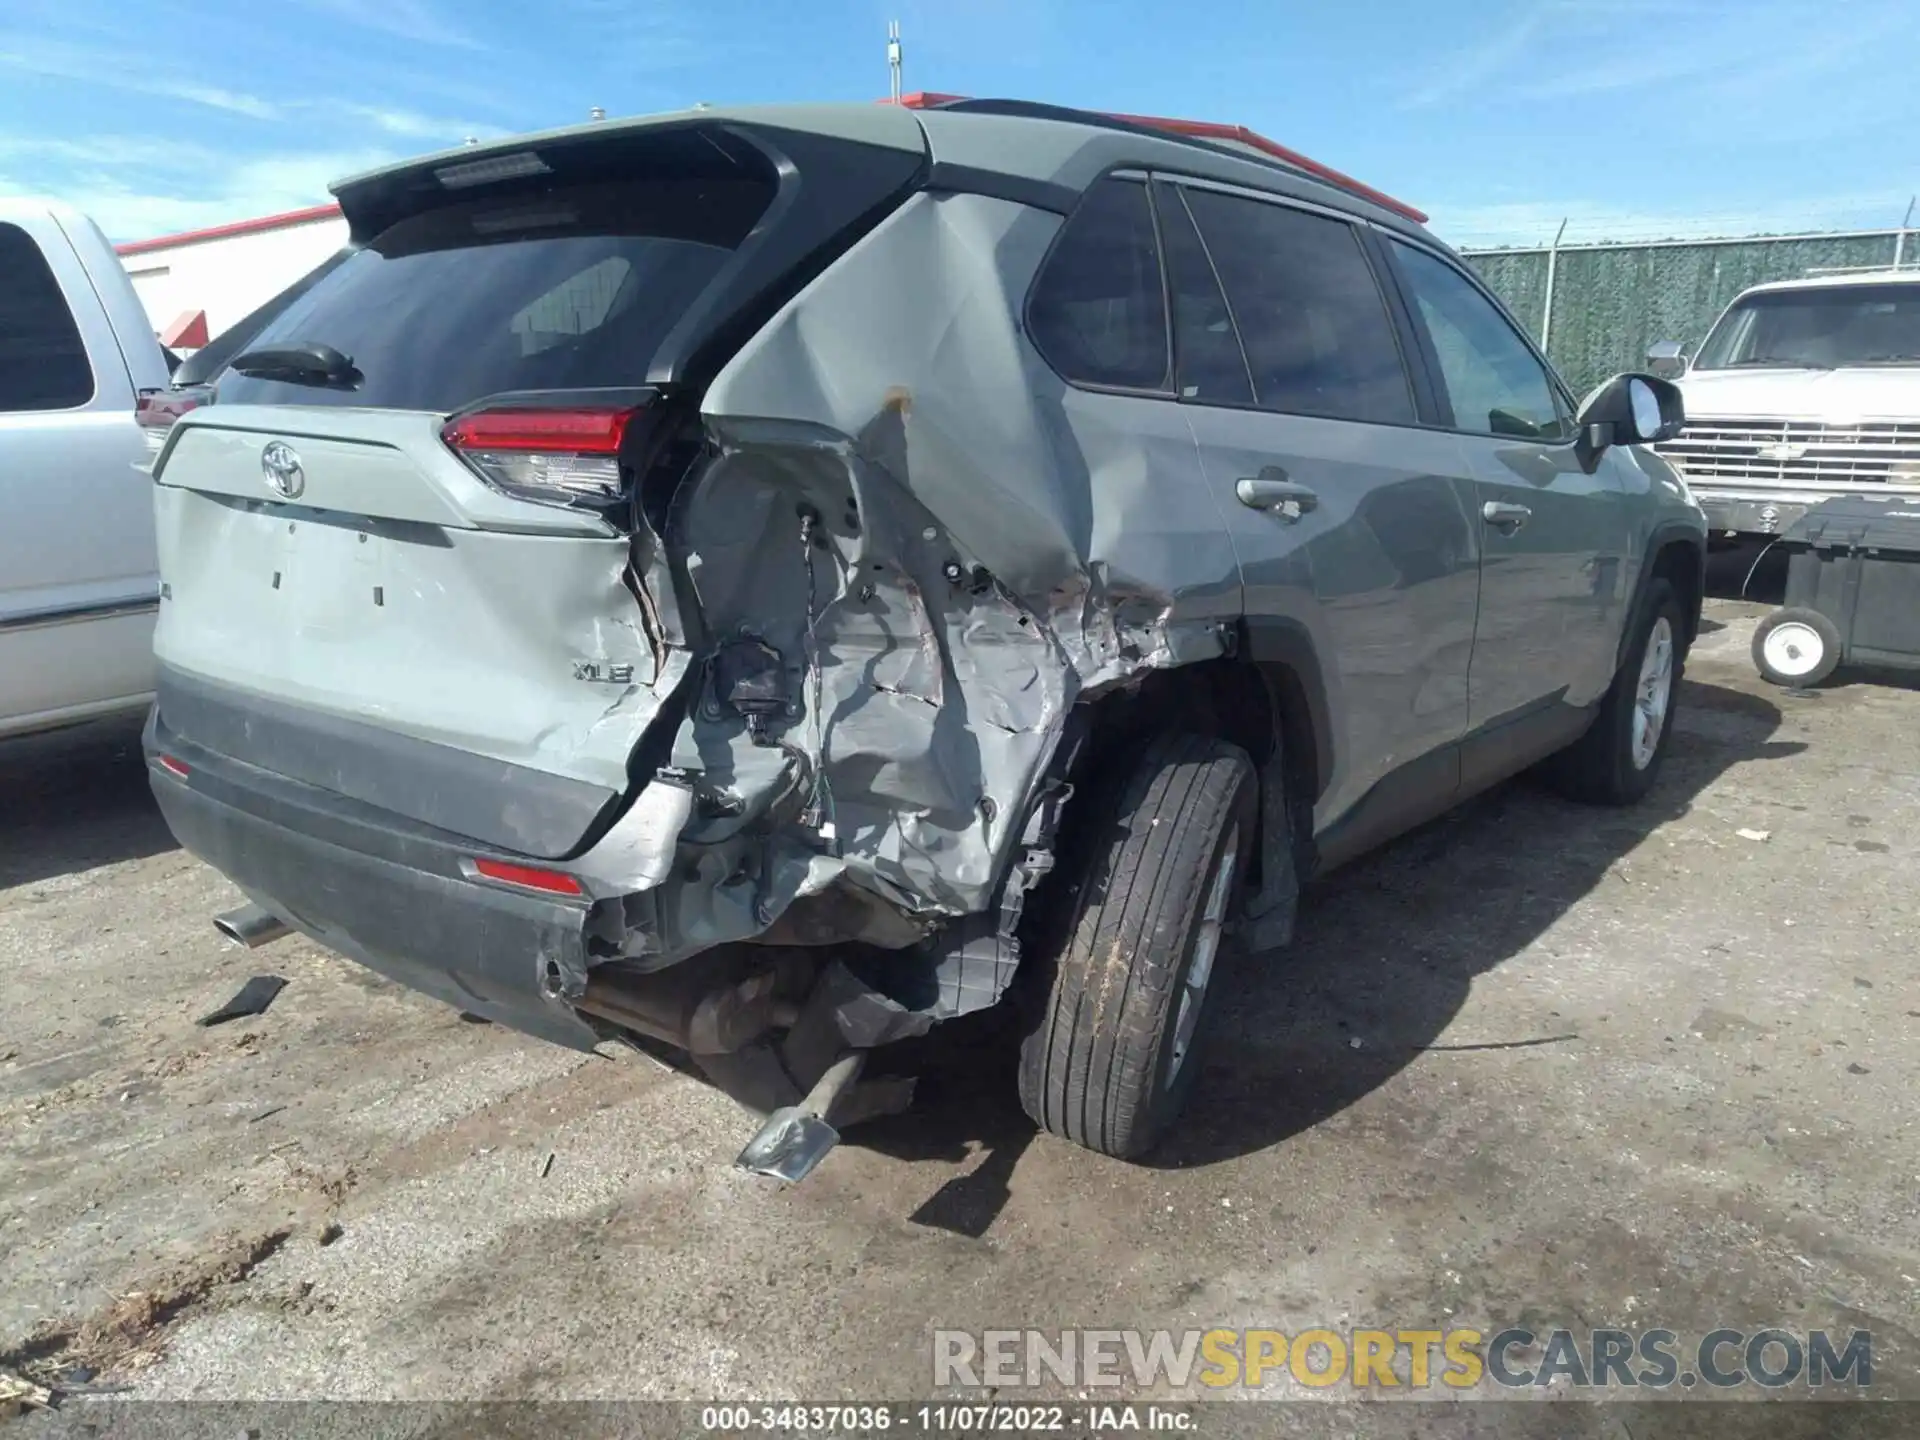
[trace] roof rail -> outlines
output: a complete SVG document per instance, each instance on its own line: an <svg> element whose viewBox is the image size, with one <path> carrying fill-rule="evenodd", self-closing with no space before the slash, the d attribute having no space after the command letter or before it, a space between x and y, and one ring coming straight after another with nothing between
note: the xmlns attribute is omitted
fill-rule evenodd
<svg viewBox="0 0 1920 1440"><path fill-rule="evenodd" d="M949 109L1033 116L1154 131L1180 138L1205 142L1224 142L1250 148L1290 168L1370 201L1417 223L1425 224L1429 216L1416 208L1240 125L1075 109L1036 102L979 99L946 93L921 91L902 95L899 104L910 109Z"/></svg>

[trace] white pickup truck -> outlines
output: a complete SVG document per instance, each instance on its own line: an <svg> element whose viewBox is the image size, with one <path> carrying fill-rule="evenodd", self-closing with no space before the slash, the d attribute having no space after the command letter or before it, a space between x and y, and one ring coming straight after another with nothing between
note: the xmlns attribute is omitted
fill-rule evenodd
<svg viewBox="0 0 1920 1440"><path fill-rule="evenodd" d="M169 382L168 360L111 244L90 220L70 210L38 203L0 200L0 738L146 705L153 689L152 634L159 597L148 440L139 410L158 403Z"/></svg>
<svg viewBox="0 0 1920 1440"><path fill-rule="evenodd" d="M1677 379L1683 392L1687 422L1680 436L1655 448L1680 471L1702 507L1714 538L1781 535L1810 507L1834 497L1912 495L1920 500L1920 268L1901 271L1828 275L1753 286L1729 304L1690 363L1677 343L1663 342L1648 351L1649 369Z"/></svg>

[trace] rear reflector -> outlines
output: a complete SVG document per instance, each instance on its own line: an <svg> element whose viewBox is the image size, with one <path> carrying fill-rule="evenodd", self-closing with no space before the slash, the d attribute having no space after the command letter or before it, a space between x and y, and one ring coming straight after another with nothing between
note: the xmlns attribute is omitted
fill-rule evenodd
<svg viewBox="0 0 1920 1440"><path fill-rule="evenodd" d="M480 411L455 418L442 428L442 440L465 460L486 483L503 493L542 504L605 503L619 498L622 488L617 455L636 408L506 409Z"/></svg>
<svg viewBox="0 0 1920 1440"><path fill-rule="evenodd" d="M190 776L190 768L186 765L173 757L161 754L157 759L158 764L164 769L178 778L185 779Z"/></svg>
<svg viewBox="0 0 1920 1440"><path fill-rule="evenodd" d="M575 877L565 873L483 858L476 858L471 861L472 872L480 877L520 888L558 895L581 896L586 892Z"/></svg>

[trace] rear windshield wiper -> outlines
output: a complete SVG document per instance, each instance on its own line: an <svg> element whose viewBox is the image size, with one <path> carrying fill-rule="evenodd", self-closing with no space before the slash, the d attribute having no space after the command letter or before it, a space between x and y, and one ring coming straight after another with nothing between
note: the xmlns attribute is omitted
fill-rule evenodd
<svg viewBox="0 0 1920 1440"><path fill-rule="evenodd" d="M228 368L246 376L288 383L346 389L357 388L364 378L349 356L325 344L309 343L250 349L231 359Z"/></svg>

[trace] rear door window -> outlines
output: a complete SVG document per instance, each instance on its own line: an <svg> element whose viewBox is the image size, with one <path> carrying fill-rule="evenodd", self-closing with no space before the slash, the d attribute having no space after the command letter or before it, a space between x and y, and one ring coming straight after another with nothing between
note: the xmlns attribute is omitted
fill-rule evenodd
<svg viewBox="0 0 1920 1440"><path fill-rule="evenodd" d="M1395 240L1393 247L1415 310L1430 339L1458 429L1469 432L1557 442L1571 437L1574 427L1543 364L1491 302L1456 268L1426 251Z"/></svg>
<svg viewBox="0 0 1920 1440"><path fill-rule="evenodd" d="M0 412L65 410L85 406L93 397L96 384L85 346L63 294L36 241L21 227L0 222Z"/></svg>
<svg viewBox="0 0 1920 1440"><path fill-rule="evenodd" d="M226 402L338 405L448 412L498 392L634 386L644 382L656 350L728 261L765 210L771 187L756 180L665 179L558 187L538 196L445 205L400 221L335 267L249 338L248 348L321 343L346 354L363 377L354 387L337 389L226 373L219 380L219 397Z"/></svg>
<svg viewBox="0 0 1920 1440"><path fill-rule="evenodd" d="M1167 388L1170 364L1167 318L1159 248L1145 183L1112 177L1093 186L1062 229L1036 283L1028 309L1028 330L1035 346L1061 376L1078 384L1160 392Z"/></svg>
<svg viewBox="0 0 1920 1440"><path fill-rule="evenodd" d="M1352 224L1283 205L1196 187L1182 189L1221 283L1245 352L1258 405L1276 411L1382 423L1413 423L1417 417L1411 387L1382 292Z"/></svg>

